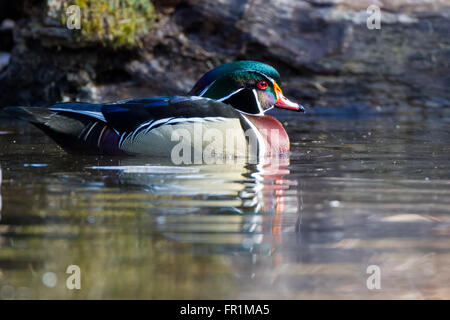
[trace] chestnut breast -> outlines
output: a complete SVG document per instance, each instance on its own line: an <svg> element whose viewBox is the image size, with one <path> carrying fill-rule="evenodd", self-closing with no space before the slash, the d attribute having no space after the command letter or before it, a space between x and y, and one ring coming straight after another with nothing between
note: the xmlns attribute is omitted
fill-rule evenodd
<svg viewBox="0 0 450 320"><path fill-rule="evenodd" d="M253 125L258 131L260 136L265 144L265 155L275 155L283 153L289 152L290 148L290 144L289 137L282 124L278 120L271 116L267 115L260 116L244 115Z"/></svg>

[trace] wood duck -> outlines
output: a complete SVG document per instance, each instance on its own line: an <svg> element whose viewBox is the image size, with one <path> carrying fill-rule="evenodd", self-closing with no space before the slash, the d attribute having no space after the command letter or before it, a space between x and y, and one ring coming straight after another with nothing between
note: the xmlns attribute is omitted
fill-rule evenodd
<svg viewBox="0 0 450 320"><path fill-rule="evenodd" d="M303 107L286 99L279 86L281 75L272 67L263 63L252 61L238 61L219 66L204 75L186 96L160 97L136 99L103 104L73 103L56 104L50 107L6 107L5 111L21 119L28 121L45 132L65 150L71 153L80 153L114 155L131 155L170 156L173 149L181 139L174 139L174 133L184 133L196 135L200 124L203 133L210 131L223 134L226 138L232 131L235 138L248 145L253 138L258 146L251 152L257 152L259 156L289 152L289 138L281 123L274 118L264 113L274 107L303 112ZM237 155L247 152L245 146L241 151L235 148L231 151L224 146L220 146L219 152ZM205 140L200 142L200 147L205 147L211 142ZM189 143L194 146L194 138Z"/></svg>

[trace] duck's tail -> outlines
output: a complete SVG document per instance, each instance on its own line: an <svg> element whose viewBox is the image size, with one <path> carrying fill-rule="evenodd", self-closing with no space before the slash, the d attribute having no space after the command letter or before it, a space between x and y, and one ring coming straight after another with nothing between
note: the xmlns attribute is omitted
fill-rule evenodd
<svg viewBox="0 0 450 320"><path fill-rule="evenodd" d="M32 107L23 107L20 106L16 107L6 107L2 110L8 114L18 119L22 120L27 121L34 124L45 123L51 116L54 112L46 108Z"/></svg>
<svg viewBox="0 0 450 320"><path fill-rule="evenodd" d="M54 110L43 107L5 107L4 111L14 117L31 123L43 131L48 135L65 150L70 153L107 154L124 154L117 147L119 138L117 133L104 122L95 117L84 114L61 110Z"/></svg>

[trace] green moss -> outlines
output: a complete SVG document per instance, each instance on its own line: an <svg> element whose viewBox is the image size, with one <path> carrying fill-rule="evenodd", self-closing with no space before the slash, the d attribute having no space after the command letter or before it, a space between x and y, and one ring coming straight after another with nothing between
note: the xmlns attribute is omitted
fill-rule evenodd
<svg viewBox="0 0 450 320"><path fill-rule="evenodd" d="M65 13L68 7L72 5L76 5L80 7L81 13L81 30L74 30L75 37L78 41L91 42L102 42L105 46L122 47L141 46L140 37L149 31L154 23L156 18L156 13L153 5L150 0L74 0L70 1L64 1L62 8L61 22L66 25L68 18Z"/></svg>

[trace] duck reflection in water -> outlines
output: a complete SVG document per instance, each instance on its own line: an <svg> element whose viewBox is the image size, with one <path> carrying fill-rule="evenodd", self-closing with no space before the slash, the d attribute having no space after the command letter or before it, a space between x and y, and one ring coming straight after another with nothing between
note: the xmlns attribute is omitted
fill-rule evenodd
<svg viewBox="0 0 450 320"><path fill-rule="evenodd" d="M146 190L147 209L151 212L155 230L170 239L180 242L187 242L193 244L197 255L209 254L211 250L236 254L243 259L252 259L256 265L258 256L270 257L275 254L277 248L282 242L284 233L293 234L300 231L301 211L297 181L284 178L289 174L289 156L264 158L256 165L243 161L222 164L174 166L160 161L157 166L147 165L144 159L134 158L121 160L116 166L98 166L91 169L109 171L109 177L116 179L122 188L138 187ZM274 264L282 261L273 261Z"/></svg>

